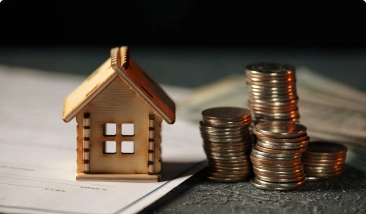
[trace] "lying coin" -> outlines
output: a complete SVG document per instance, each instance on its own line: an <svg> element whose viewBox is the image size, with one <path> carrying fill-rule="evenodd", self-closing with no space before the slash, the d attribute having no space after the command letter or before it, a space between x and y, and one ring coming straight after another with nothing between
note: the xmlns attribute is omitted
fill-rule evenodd
<svg viewBox="0 0 366 214"><path fill-rule="evenodd" d="M286 187L277 187L269 186L256 182L258 181L254 179L256 178L252 178L250 181L251 184L257 188L265 190L280 191L284 191L291 190L295 189L291 187L292 188Z"/></svg>
<svg viewBox="0 0 366 214"><path fill-rule="evenodd" d="M316 141L311 141L313 142L309 142L308 147L306 154L329 156L339 155L346 154L348 149L347 148L347 147L341 144L328 142Z"/></svg>
<svg viewBox="0 0 366 214"><path fill-rule="evenodd" d="M267 148L257 143L255 146L256 149L263 152L277 154L294 154L292 155L298 154L302 154L308 148L304 147L299 149L275 149Z"/></svg>
<svg viewBox="0 0 366 214"><path fill-rule="evenodd" d="M260 137L261 136L276 138L292 138L301 136L305 134L307 130L307 128L305 125L298 123L286 121L265 121L258 123L253 129L253 133Z"/></svg>
<svg viewBox="0 0 366 214"><path fill-rule="evenodd" d="M293 189L291 188L296 188L304 184L306 179L301 180L296 182L269 182L261 179L257 177L254 178L256 183L264 185L268 187L279 187Z"/></svg>
<svg viewBox="0 0 366 214"><path fill-rule="evenodd" d="M203 118L210 120L218 120L237 121L241 121L244 119L250 118L251 114L250 110L244 108L234 107L217 107L213 108L210 108L203 111L202 110L202 114Z"/></svg>
<svg viewBox="0 0 366 214"><path fill-rule="evenodd" d="M288 75L294 76L296 71L294 66L288 64L273 62L258 62L260 63L255 63L247 65L246 68L245 72L248 73L255 75L255 74L267 76L290 76Z"/></svg>
<svg viewBox="0 0 366 214"><path fill-rule="evenodd" d="M272 182L298 182L302 181L307 178L306 177L305 174L299 177L291 178L274 178L268 177L264 175L264 176L259 175L255 175L255 177L265 181Z"/></svg>

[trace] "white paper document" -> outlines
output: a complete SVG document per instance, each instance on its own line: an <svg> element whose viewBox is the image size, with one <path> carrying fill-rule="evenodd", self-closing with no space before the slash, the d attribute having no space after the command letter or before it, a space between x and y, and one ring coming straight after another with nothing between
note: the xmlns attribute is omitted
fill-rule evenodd
<svg viewBox="0 0 366 214"><path fill-rule="evenodd" d="M64 123L61 118L64 98L85 79L85 77L44 72L40 71L4 66L0 66L0 208L0 213L83 213L87 214L98 213L136 213L157 200L206 165L206 157L204 153L198 127L191 124L178 116L175 125L162 123L162 181L149 183L107 182L83 182L75 180L76 158L76 122ZM189 89L163 86L165 90L175 101L186 95Z"/></svg>

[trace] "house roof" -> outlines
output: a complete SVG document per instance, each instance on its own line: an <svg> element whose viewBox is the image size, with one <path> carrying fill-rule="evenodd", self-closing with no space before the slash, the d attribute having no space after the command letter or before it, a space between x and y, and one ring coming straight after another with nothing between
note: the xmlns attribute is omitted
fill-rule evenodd
<svg viewBox="0 0 366 214"><path fill-rule="evenodd" d="M111 83L115 78L120 78L128 84L146 103L152 107L154 111L162 117L167 123L172 124L175 122L175 103L154 80L149 77L129 55L129 50L127 46L112 48L110 57L85 80L71 93L66 98L64 101L64 105L62 119L66 122L71 121L76 115Z"/></svg>

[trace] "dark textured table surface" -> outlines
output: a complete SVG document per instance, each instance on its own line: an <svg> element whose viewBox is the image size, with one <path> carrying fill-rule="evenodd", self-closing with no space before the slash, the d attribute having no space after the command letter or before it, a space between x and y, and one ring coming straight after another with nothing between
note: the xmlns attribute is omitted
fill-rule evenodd
<svg viewBox="0 0 366 214"><path fill-rule="evenodd" d="M262 190L255 187L248 181L244 181L232 183L222 183L207 181L203 170L193 176L175 188L157 201L140 212L141 214L150 213L228 213L366 213L366 173L360 171L345 165L343 174L328 179L323 181L307 181L304 185L289 191L278 191Z"/></svg>
<svg viewBox="0 0 366 214"><path fill-rule="evenodd" d="M246 181L231 183L219 183L206 180L202 171L196 174L172 190L168 194L144 209L141 213L366 213L366 174L346 164L342 175L323 181L306 182L303 186L291 191L269 191L258 189ZM305 66L330 78L351 86L366 93L366 49L319 49L307 48L303 49L249 48L202 48L204 49L178 47L172 48L151 48L131 47L131 55L148 74L159 83L194 88L206 84L234 73L244 73L245 66L250 63L261 61L278 61L292 64L296 66ZM93 47L77 48L73 47L13 48L0 48L0 64L19 66L57 72L69 73L87 76L109 57L109 47Z"/></svg>

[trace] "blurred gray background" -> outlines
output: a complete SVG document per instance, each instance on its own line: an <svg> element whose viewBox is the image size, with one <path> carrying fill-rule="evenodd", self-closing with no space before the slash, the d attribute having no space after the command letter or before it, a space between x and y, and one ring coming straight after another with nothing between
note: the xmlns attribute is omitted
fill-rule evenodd
<svg viewBox="0 0 366 214"><path fill-rule="evenodd" d="M365 91L366 69L366 34L363 29L366 18L364 11L365 2L332 2L331 7L307 1L300 4L275 1L264 2L252 1L235 1L215 2L203 0L156 1L136 0L92 3L78 2L67 3L59 0L50 1L2 0L0 4L1 33L0 38L0 64L42 69L46 71L88 75L109 57L109 50L114 47L125 45L130 47L131 55L140 66L159 83L188 87L197 87L234 73L243 73L247 64L260 61L275 61L292 64L296 66L304 66Z"/></svg>
<svg viewBox="0 0 366 214"><path fill-rule="evenodd" d="M157 82L164 84L194 88L206 84L234 73L244 74L245 66L250 63L262 61L274 61L292 64L297 67L305 66L328 77L352 86L357 89L366 92L366 50L362 48L344 48L334 47L330 48L308 47L295 48L285 47L231 47L214 46L206 47L194 46L188 47L182 46L152 45L130 45L130 53L132 58ZM96 47L91 46L77 47L6 47L0 48L0 64L40 69L45 71L66 73L87 76L108 59L110 49L114 47L105 45Z"/></svg>

